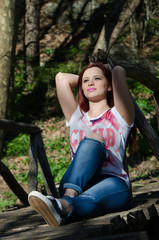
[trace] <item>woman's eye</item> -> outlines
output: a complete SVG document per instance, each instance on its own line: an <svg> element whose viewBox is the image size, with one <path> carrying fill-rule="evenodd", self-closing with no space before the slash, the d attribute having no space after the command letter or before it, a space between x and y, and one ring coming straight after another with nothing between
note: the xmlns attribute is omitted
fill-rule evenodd
<svg viewBox="0 0 159 240"><path fill-rule="evenodd" d="M88 81L88 79L84 79L83 81L84 83Z"/></svg>
<svg viewBox="0 0 159 240"><path fill-rule="evenodd" d="M95 80L101 80L101 78L97 77L96 76Z"/></svg>

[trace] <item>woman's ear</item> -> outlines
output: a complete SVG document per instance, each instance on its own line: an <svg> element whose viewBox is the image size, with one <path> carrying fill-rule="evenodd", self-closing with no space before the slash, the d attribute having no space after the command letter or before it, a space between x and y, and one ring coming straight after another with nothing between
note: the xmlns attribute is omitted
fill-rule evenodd
<svg viewBox="0 0 159 240"><path fill-rule="evenodd" d="M108 90L106 91L112 91L112 86L108 86Z"/></svg>

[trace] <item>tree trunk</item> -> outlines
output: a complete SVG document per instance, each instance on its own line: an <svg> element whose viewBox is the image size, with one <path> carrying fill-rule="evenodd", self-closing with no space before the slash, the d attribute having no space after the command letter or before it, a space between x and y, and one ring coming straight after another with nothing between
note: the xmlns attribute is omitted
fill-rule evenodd
<svg viewBox="0 0 159 240"><path fill-rule="evenodd" d="M106 47L105 32L105 24L102 28L101 32L99 36L98 40L94 49L94 53L95 53L99 50L97 49L103 49L101 50L106 51Z"/></svg>
<svg viewBox="0 0 159 240"><path fill-rule="evenodd" d="M104 26L103 26L100 34L98 40L94 49L94 52L97 52L99 48L100 49L103 49L101 50L106 51L108 49L109 43L110 38L113 31L113 30L118 22L120 14L126 1L127 0L121 0L119 1L117 0L113 2L111 7L111 11L107 18L106 17L106 22ZM107 0L106 3L108 2Z"/></svg>
<svg viewBox="0 0 159 240"><path fill-rule="evenodd" d="M134 14L130 19L130 26L131 36L131 40L133 48L137 49L138 48L138 44L137 31L137 23L136 14Z"/></svg>
<svg viewBox="0 0 159 240"><path fill-rule="evenodd" d="M36 67L40 66L39 65L39 32L40 12L40 5L39 0L26 0L26 5L25 24L25 44L26 60L26 64L27 82L29 83L33 83L35 78L36 72Z"/></svg>
<svg viewBox="0 0 159 240"><path fill-rule="evenodd" d="M141 2L141 0L132 0L131 2L126 9L121 15L118 22L113 31L109 40L109 45L108 49L110 49L115 42L117 40L126 24L128 23L131 17Z"/></svg>
<svg viewBox="0 0 159 240"><path fill-rule="evenodd" d="M148 70L144 68L143 68L138 64L132 64L128 62L122 61L117 61L113 59L115 58L111 58L114 65L119 65L126 69L126 76L129 78L134 79L134 80L139 82L148 88L155 92L159 92L159 79L153 74ZM122 58L125 59L123 53ZM130 61L131 63L131 60Z"/></svg>
<svg viewBox="0 0 159 240"><path fill-rule="evenodd" d="M0 1L0 36L1 34L0 41L0 97L0 119L1 119L6 117L7 105L7 97L11 68L12 48L13 37L14 31L13 27L14 25L14 18L15 4L15 0L8 0L4 1ZM2 149L3 135L3 131L0 131L0 153Z"/></svg>
<svg viewBox="0 0 159 240"><path fill-rule="evenodd" d="M142 42L144 43L146 39L147 34L147 30L148 22L150 18L150 5L149 0L144 0L145 8L145 17L143 23L143 31Z"/></svg>

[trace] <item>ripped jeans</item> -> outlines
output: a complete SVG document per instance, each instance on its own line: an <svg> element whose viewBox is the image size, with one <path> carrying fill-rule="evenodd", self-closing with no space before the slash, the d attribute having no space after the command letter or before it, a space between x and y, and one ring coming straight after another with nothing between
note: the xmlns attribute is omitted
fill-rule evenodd
<svg viewBox="0 0 159 240"><path fill-rule="evenodd" d="M118 177L110 175L105 174L101 174L101 169L103 165L105 159L106 153L105 145L101 142L97 140L90 138L85 137L80 143L74 158L69 167L65 173L61 181L59 189L60 195L62 198L67 200L71 207L71 210L67 217L68 218L78 219L96 217L107 213L125 210L129 207L131 200L131 192L125 181ZM70 188L75 190L79 192L78 196L69 198L63 197L66 188Z"/></svg>

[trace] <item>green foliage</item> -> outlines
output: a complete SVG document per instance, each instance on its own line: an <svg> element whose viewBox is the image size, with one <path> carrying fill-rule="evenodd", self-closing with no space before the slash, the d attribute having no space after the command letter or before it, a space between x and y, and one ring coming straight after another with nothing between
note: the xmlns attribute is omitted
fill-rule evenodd
<svg viewBox="0 0 159 240"><path fill-rule="evenodd" d="M124 41L126 38L126 36L121 36L119 40L121 43L124 43Z"/></svg>
<svg viewBox="0 0 159 240"><path fill-rule="evenodd" d="M54 175L54 179L56 183L59 183L64 173L68 167L70 163L70 152L69 141L67 138L66 140L62 137L58 138L60 139L56 138L55 139L53 142L49 140L47 140L46 147L47 150L51 152L54 151L56 151L56 153L58 156L55 161L53 154L49 159L48 158L50 166L52 174Z"/></svg>
<svg viewBox="0 0 159 240"><path fill-rule="evenodd" d="M148 22L149 32L150 33L152 34L150 35L158 35L159 27L159 23L158 25L159 21L159 18L150 18Z"/></svg>
<svg viewBox="0 0 159 240"><path fill-rule="evenodd" d="M52 47L48 49L44 49L44 51L49 57L49 55L53 55L55 51Z"/></svg>
<svg viewBox="0 0 159 240"><path fill-rule="evenodd" d="M39 120L41 113L45 114L43 110L50 102L48 98L51 97L47 93L48 90L54 91L55 85L55 78L56 74L60 71L67 72L72 72L78 74L80 70L79 64L75 61L70 61L58 63L54 62L50 65L45 65L34 68L35 73L36 71L36 76L33 83L27 83L26 79L26 75L25 64L19 59L15 69L14 85L10 89L9 101L8 108L8 113L7 118L12 119L16 121L26 122L30 123L31 120L38 118ZM52 48L44 51L49 55L54 53L54 50ZM72 54L77 52L76 48L72 47L71 46L70 50Z"/></svg>
<svg viewBox="0 0 159 240"><path fill-rule="evenodd" d="M14 195L15 194L10 191L6 192L3 193L3 198L0 198L0 209L1 211L5 210L5 209L10 207L10 206L14 205L17 200L17 197Z"/></svg>
<svg viewBox="0 0 159 240"><path fill-rule="evenodd" d="M18 180L18 182L23 183L27 183L28 173L30 171L26 170L28 171L25 170L25 172L21 172L15 175L15 176Z"/></svg>
<svg viewBox="0 0 159 240"><path fill-rule="evenodd" d="M4 151L7 157L8 156L22 156L27 155L29 146L29 136L26 134L20 134L12 140L6 143L6 147L5 145Z"/></svg>
<svg viewBox="0 0 159 240"><path fill-rule="evenodd" d="M137 82L131 79L128 80L128 85L132 92L135 97L135 99L137 103L145 115L146 115L154 110L153 95L152 97L153 92L149 89L139 82Z"/></svg>
<svg viewBox="0 0 159 240"><path fill-rule="evenodd" d="M156 48L152 53L151 52L149 56L150 58L151 59L154 61L158 61L159 59L159 48Z"/></svg>

